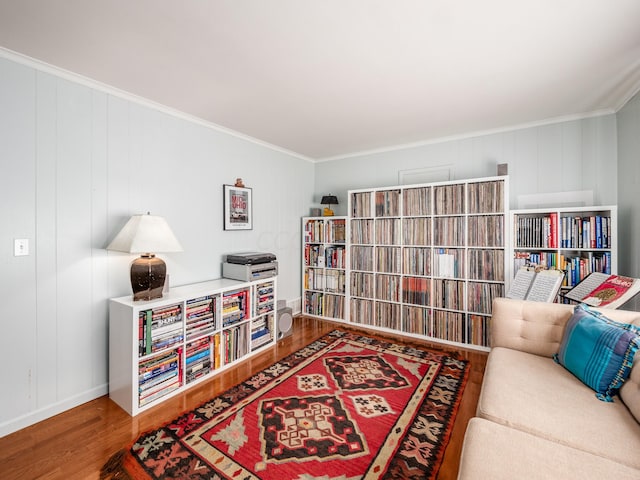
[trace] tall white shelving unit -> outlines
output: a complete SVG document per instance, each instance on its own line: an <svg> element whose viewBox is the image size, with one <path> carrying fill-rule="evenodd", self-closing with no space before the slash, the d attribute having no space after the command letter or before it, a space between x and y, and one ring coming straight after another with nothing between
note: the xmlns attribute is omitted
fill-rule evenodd
<svg viewBox="0 0 640 480"><path fill-rule="evenodd" d="M302 266L302 312L316 317L335 320L345 320L346 300L348 294L347 259L346 241L348 233L348 227L347 216L328 216L326 217L304 217L302 221L302 229L303 233L302 244L303 257Z"/></svg>
<svg viewBox="0 0 640 480"><path fill-rule="evenodd" d="M352 190L348 199L349 223L349 290L348 321L372 328L431 338L439 341L487 350L488 344L492 298L505 295L510 276L506 253L508 246L508 177L490 177L477 179L416 185Z"/></svg>

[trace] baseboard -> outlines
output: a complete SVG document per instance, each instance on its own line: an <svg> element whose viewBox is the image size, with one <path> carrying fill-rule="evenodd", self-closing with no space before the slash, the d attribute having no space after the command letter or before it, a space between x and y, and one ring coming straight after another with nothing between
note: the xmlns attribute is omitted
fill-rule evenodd
<svg viewBox="0 0 640 480"><path fill-rule="evenodd" d="M104 384L90 390L59 402L10 420L0 424L0 438L32 425L99 397L108 394L108 384ZM302 299L299 297L292 300L287 301L287 306L291 307L294 315L301 314Z"/></svg>
<svg viewBox="0 0 640 480"><path fill-rule="evenodd" d="M104 395L108 394L108 384L104 384L49 406L34 411L0 424L0 438L59 414L63 412Z"/></svg>

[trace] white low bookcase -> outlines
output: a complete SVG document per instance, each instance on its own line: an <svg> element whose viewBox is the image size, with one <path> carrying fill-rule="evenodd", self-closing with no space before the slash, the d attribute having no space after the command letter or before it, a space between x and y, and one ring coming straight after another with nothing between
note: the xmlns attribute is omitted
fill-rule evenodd
<svg viewBox="0 0 640 480"><path fill-rule="evenodd" d="M268 347L275 345L275 310L277 298L277 283L275 277L265 279L249 282L226 279L220 279L173 288L160 299L149 301L134 301L131 295L109 300L109 397L133 416L209 378Z"/></svg>

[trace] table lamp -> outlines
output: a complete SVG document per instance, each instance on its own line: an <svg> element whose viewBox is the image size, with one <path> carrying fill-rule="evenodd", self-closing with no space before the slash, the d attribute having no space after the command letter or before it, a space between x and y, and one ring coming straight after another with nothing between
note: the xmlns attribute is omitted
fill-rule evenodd
<svg viewBox="0 0 640 480"><path fill-rule="evenodd" d="M328 205L330 206L324 208L323 216L333 216L334 214L333 210L331 210L331 206L332 204L336 204L337 205L339 203L337 197L333 195L326 195L322 197L321 204L324 205Z"/></svg>
<svg viewBox="0 0 640 480"><path fill-rule="evenodd" d="M161 298L166 278L166 263L155 256L155 252L179 252L183 250L166 221L163 217L147 214L145 215L133 215L108 246L107 250L129 253L138 253L142 255L132 262L130 275L134 301Z"/></svg>

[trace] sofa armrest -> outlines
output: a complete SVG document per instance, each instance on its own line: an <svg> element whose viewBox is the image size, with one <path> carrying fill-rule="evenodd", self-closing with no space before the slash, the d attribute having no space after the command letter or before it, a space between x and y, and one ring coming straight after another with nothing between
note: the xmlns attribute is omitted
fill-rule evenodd
<svg viewBox="0 0 640 480"><path fill-rule="evenodd" d="M636 419L640 424L640 353L636 353L634 363L628 379L624 383L620 391L620 396L623 401Z"/></svg>
<svg viewBox="0 0 640 480"><path fill-rule="evenodd" d="M494 298L491 325L491 347L504 347L538 355L549 357L558 351L566 323L573 313L573 306L553 303L536 302L503 298Z"/></svg>

